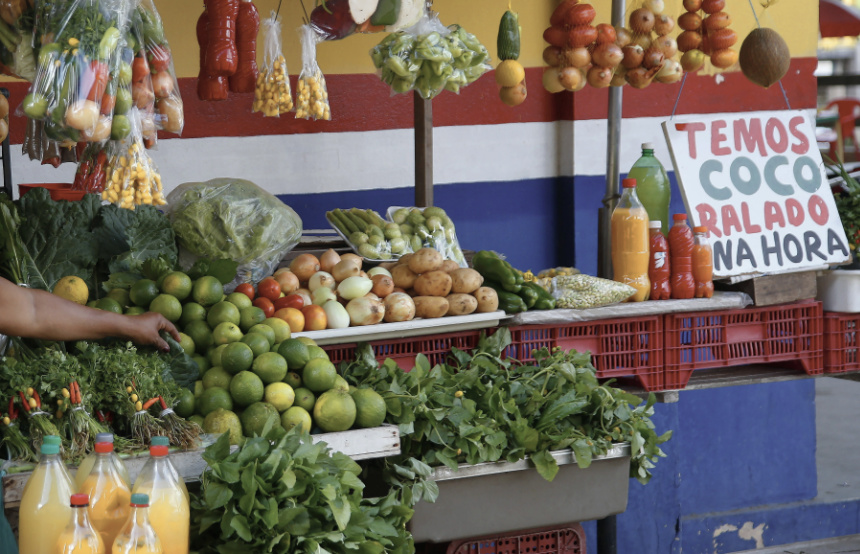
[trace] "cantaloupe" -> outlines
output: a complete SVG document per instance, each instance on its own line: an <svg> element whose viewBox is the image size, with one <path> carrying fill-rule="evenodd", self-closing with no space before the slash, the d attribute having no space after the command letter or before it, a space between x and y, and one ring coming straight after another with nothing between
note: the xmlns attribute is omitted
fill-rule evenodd
<svg viewBox="0 0 860 554"><path fill-rule="evenodd" d="M739 54L739 61L743 74L752 82L766 88L779 81L788 71L791 59L789 48L783 38L775 31L769 28L756 28L744 40L741 46Z"/></svg>

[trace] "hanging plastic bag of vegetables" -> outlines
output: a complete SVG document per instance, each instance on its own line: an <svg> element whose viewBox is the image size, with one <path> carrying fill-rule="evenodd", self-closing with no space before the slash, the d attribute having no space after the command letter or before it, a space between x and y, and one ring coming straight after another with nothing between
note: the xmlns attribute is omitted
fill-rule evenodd
<svg viewBox="0 0 860 554"><path fill-rule="evenodd" d="M157 166L146 151L140 112L137 108L132 108L129 114L130 131L126 140L110 142L102 200L116 204L120 207L130 209L143 204L159 206L166 204L161 178Z"/></svg>
<svg viewBox="0 0 860 554"><path fill-rule="evenodd" d="M282 53L281 24L279 16L273 11L269 17L263 21L263 64L256 81L255 97L252 106L252 113L262 112L264 117L278 117L282 114L290 112L294 108L286 60Z"/></svg>
<svg viewBox="0 0 860 554"><path fill-rule="evenodd" d="M303 66L297 83L296 106L296 118L331 120L331 112L325 78L317 63L316 54L316 45L324 39L317 33L312 25L303 25L299 30L302 48L302 56Z"/></svg>

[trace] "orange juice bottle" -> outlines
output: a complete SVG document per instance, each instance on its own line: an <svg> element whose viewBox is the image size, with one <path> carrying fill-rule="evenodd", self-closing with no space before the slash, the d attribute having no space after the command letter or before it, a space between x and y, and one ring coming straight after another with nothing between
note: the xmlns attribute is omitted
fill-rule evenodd
<svg viewBox="0 0 860 554"><path fill-rule="evenodd" d="M650 256L649 215L637 197L635 179L624 179L622 183L623 189L622 195L611 217L611 255L614 274L614 280L631 286L637 291L628 301L643 301L649 299L650 289L650 281L648 275Z"/></svg>
<svg viewBox="0 0 860 554"><path fill-rule="evenodd" d="M91 471L84 481L79 491L89 496L90 500L89 513L90 519L94 527L100 534L105 545L112 545L116 537L126 522L130 512L129 502L131 494L128 484L124 481L111 460L113 453L113 443L102 442L95 445L96 461Z"/></svg>
<svg viewBox="0 0 860 554"><path fill-rule="evenodd" d="M692 270L692 259L695 242L693 233L688 224L686 214L673 214L673 224L668 237L672 262L672 272L671 291L673 299L692 299L695 295L695 283Z"/></svg>
<svg viewBox="0 0 860 554"><path fill-rule="evenodd" d="M148 495L150 500L149 517L153 528L161 541L164 554L189 554L190 509L188 500L179 483L180 479L168 459L168 447L164 445L152 445L150 449L150 457L135 482L133 493L143 493Z"/></svg>
<svg viewBox="0 0 860 554"><path fill-rule="evenodd" d="M714 292L713 275L713 256L712 249L707 238L708 228L704 226L697 226L693 228L695 243L692 255L692 271L695 283L695 298L711 298Z"/></svg>
<svg viewBox="0 0 860 554"><path fill-rule="evenodd" d="M41 449L41 459L25 485L19 510L19 551L23 554L55 554L58 537L68 523L73 511L69 504L69 499L73 492L71 479L59 455L59 445L43 442Z"/></svg>
<svg viewBox="0 0 860 554"><path fill-rule="evenodd" d="M95 463L98 454L94 451L88 454L80 464L75 475L75 490L80 491L84 481L87 478ZM110 454L111 461L128 487L132 484L126 467L121 458L114 451ZM104 443L114 444L114 435L111 433L98 433L96 436L95 444Z"/></svg>
<svg viewBox="0 0 860 554"><path fill-rule="evenodd" d="M111 554L163 554L162 545L149 520L149 498L147 494L137 493L131 496L130 516L124 527L116 539L112 546Z"/></svg>
<svg viewBox="0 0 860 554"><path fill-rule="evenodd" d="M73 494L71 498L71 504L72 514L69 521L58 537L55 548L52 552L59 554L105 554L105 547L99 533L93 528L88 516L89 497L85 494Z"/></svg>
<svg viewBox="0 0 860 554"><path fill-rule="evenodd" d="M189 502L190 502L190 497L185 482L180 476L178 471L168 456L166 461L168 466L179 484ZM165 446L169 447L170 443L168 438L163 436L156 436L151 438L151 446Z"/></svg>

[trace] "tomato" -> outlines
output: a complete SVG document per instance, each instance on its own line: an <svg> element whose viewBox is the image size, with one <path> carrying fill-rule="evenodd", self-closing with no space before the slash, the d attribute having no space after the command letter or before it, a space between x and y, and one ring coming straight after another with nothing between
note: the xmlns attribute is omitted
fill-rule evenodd
<svg viewBox="0 0 860 554"><path fill-rule="evenodd" d="M253 285L249 283L242 283L235 288L234 292L238 292L244 294L249 297L253 301L255 298L255 293Z"/></svg>
<svg viewBox="0 0 860 554"><path fill-rule="evenodd" d="M272 301L267 298L261 296L257 298L253 301L253 305L263 310L264 313L267 318L272 317L275 311Z"/></svg>
<svg viewBox="0 0 860 554"><path fill-rule="evenodd" d="M145 58L141 57L136 57L132 63L132 83L141 83L146 77L150 75L150 68Z"/></svg>
<svg viewBox="0 0 860 554"><path fill-rule="evenodd" d="M293 308L300 309L304 306L304 302L303 298L299 295L295 294L291 294L286 296L278 298L274 301L274 306L276 310L289 307Z"/></svg>
<svg viewBox="0 0 860 554"><path fill-rule="evenodd" d="M169 69L170 59L170 55L169 50L159 45L153 45L149 47L148 58L152 68L157 71L166 71Z"/></svg>
<svg viewBox="0 0 860 554"><path fill-rule="evenodd" d="M257 290L258 295L266 298L273 302L279 298L281 294L281 288L279 283L274 278L266 277L258 283Z"/></svg>

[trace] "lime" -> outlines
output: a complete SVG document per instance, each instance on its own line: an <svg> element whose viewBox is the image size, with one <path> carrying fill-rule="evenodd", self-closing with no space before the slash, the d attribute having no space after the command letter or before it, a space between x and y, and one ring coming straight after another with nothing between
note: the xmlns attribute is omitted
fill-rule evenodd
<svg viewBox="0 0 860 554"><path fill-rule="evenodd" d="M182 314L179 321L180 325L185 326L194 321L200 320L205 321L206 319L206 308L195 302L189 302L184 304L182 310Z"/></svg>
<svg viewBox="0 0 860 554"><path fill-rule="evenodd" d="M229 392L225 389L220 387L212 387L205 390L196 401L195 405L197 413L202 416L206 416L217 408L222 408L226 410L231 410L234 405Z"/></svg>
<svg viewBox="0 0 860 554"><path fill-rule="evenodd" d="M255 358L256 358L270 351L270 345L266 337L260 333L248 333L239 341L250 346Z"/></svg>
<svg viewBox="0 0 860 554"><path fill-rule="evenodd" d="M319 359L315 359L307 363L302 372L302 381L304 386L315 393L319 393L330 390L334 387L335 381L338 375L335 367L330 361Z"/></svg>
<svg viewBox="0 0 860 554"><path fill-rule="evenodd" d="M194 394L195 398L197 398L202 394L205 389L203 386L202 380L200 379L199 379L195 381L194 386ZM201 372L201 376L202 374L204 372Z"/></svg>
<svg viewBox="0 0 860 554"><path fill-rule="evenodd" d="M179 398L176 404L173 408L176 414L181 417L187 418L194 414L195 406L195 396L193 392L187 388L183 388L179 394Z"/></svg>
<svg viewBox="0 0 860 554"><path fill-rule="evenodd" d="M275 407L268 403L258 401L248 406L243 412L240 417L242 425L243 434L247 437L259 436L262 435L264 427L268 421L272 421L273 425L279 423L279 414Z"/></svg>
<svg viewBox="0 0 860 554"><path fill-rule="evenodd" d="M349 430L355 421L356 417L356 405L352 398L347 392L339 390L328 390L319 397L314 405L313 414L313 420L324 432L337 432Z"/></svg>
<svg viewBox="0 0 860 554"><path fill-rule="evenodd" d="M201 375L211 367L209 360L204 356L200 354L196 354L192 356L192 360L197 364L200 375Z"/></svg>
<svg viewBox="0 0 860 554"><path fill-rule="evenodd" d="M191 355L195 353L195 341L188 334L181 332L179 333L180 339L179 343L184 353Z"/></svg>
<svg viewBox="0 0 860 554"><path fill-rule="evenodd" d="M242 293L238 292L232 292L226 296L226 300L234 305L241 310L248 307L252 307L252 300L246 295Z"/></svg>
<svg viewBox="0 0 860 554"><path fill-rule="evenodd" d="M309 359L308 352L308 347L299 339L290 338L283 341L279 347L278 352L287 362L289 369L294 370L302 369L307 363Z"/></svg>
<svg viewBox="0 0 860 554"><path fill-rule="evenodd" d="M144 308L137 306L132 306L125 309L125 315L140 315L147 312Z"/></svg>
<svg viewBox="0 0 860 554"><path fill-rule="evenodd" d="M328 361L330 360L329 356L325 350L318 346L308 346L309 359L322 359Z"/></svg>
<svg viewBox="0 0 860 554"><path fill-rule="evenodd" d="M177 322L182 314L182 305L176 297L166 294L160 294L149 304L149 311L156 312L162 314L165 318L172 322Z"/></svg>
<svg viewBox="0 0 860 554"><path fill-rule="evenodd" d="M350 394L355 402L356 412L355 426L359 428L368 428L381 426L385 419L387 410L385 402L382 396L374 390L369 388L359 388Z"/></svg>
<svg viewBox="0 0 860 554"><path fill-rule="evenodd" d="M86 303L87 308L88 307L95 308L96 306L96 300L93 300Z"/></svg>
<svg viewBox="0 0 860 554"><path fill-rule="evenodd" d="M302 383L301 377L298 373L294 372L288 372L286 376L283 380L288 384L295 389L301 387Z"/></svg>
<svg viewBox="0 0 860 554"><path fill-rule="evenodd" d="M109 297L105 297L96 301L94 307L101 310L115 313L122 314L123 312L122 306L115 300Z"/></svg>
<svg viewBox="0 0 860 554"><path fill-rule="evenodd" d="M173 296L181 301L186 299L190 295L192 288L192 282L189 276L183 272L179 271L173 271L164 276L159 285L162 292Z"/></svg>
<svg viewBox="0 0 860 554"><path fill-rule="evenodd" d="M198 414L195 414L188 418L187 418L189 422L195 423L202 428L205 420L204 417Z"/></svg>
<svg viewBox="0 0 860 554"><path fill-rule="evenodd" d="M242 371L235 375L231 381L230 386L230 394L234 402L240 406L248 406L262 400L264 395L264 385L261 379L255 374L249 371Z"/></svg>
<svg viewBox="0 0 860 554"><path fill-rule="evenodd" d="M240 327L243 331L248 332L253 327L264 322L266 319L264 311L260 308L255 306L249 306L240 309L240 319L239 323ZM240 293L233 293L238 294L247 300L247 296Z"/></svg>
<svg viewBox="0 0 860 554"><path fill-rule="evenodd" d="M279 318L270 317L265 320L264 323L272 328L275 332L275 342L281 342L289 338L290 338L291 333L289 324L285 321Z"/></svg>
<svg viewBox="0 0 860 554"><path fill-rule="evenodd" d="M311 338L310 337L302 336L303 337L298 337L299 342L300 341L304 344L309 347L312 346L317 346L316 342Z"/></svg>
<svg viewBox="0 0 860 554"><path fill-rule="evenodd" d="M229 433L230 443L236 445L240 444L242 440L242 426L239 417L233 412L227 409L221 408L217 408L209 413L205 418L202 427L204 432L214 434Z"/></svg>
<svg viewBox="0 0 860 554"><path fill-rule="evenodd" d="M349 392L349 385L345 379L339 375L335 379L334 384L332 388L336 390L340 390L342 391Z"/></svg>
<svg viewBox="0 0 860 554"><path fill-rule="evenodd" d="M209 326L204 320L195 320L184 326L183 331L186 334L193 340L198 353L205 353L214 343L213 336Z"/></svg>
<svg viewBox="0 0 860 554"><path fill-rule="evenodd" d="M238 308L232 303L225 301L221 301L212 306L209 310L207 316L207 323L214 329L219 323L228 322L238 326L240 322L240 313Z"/></svg>
<svg viewBox="0 0 860 554"><path fill-rule="evenodd" d="M128 308L130 304L130 298L129 291L125 289L119 288L115 288L108 291L107 297L111 298L115 300L124 308Z"/></svg>
<svg viewBox="0 0 860 554"><path fill-rule="evenodd" d="M274 329L270 326L264 323L252 326L248 331L249 334L253 333L257 333L261 334L266 337L271 351L272 346L276 344L275 338L276 338Z"/></svg>
<svg viewBox="0 0 860 554"><path fill-rule="evenodd" d="M229 387L233 376L221 366L213 366L204 373L202 377L202 381L204 389L208 389L214 387L218 387L226 389Z"/></svg>
<svg viewBox="0 0 860 554"><path fill-rule="evenodd" d="M226 348L227 344L219 345L209 349L207 356L211 366L221 366L221 357L225 348Z"/></svg>
<svg viewBox="0 0 860 554"><path fill-rule="evenodd" d="M311 416L307 410L298 406L293 406L285 411L281 416L281 424L284 429L288 431L297 426L301 426L303 432L310 432L312 425Z"/></svg>
<svg viewBox="0 0 860 554"><path fill-rule="evenodd" d="M56 295L81 305L85 305L89 297L89 289L85 281L79 277L72 275L61 278L51 291Z"/></svg>
<svg viewBox="0 0 860 554"><path fill-rule="evenodd" d="M302 408L308 411L312 410L316 400L315 395L309 389L302 387L294 389L295 396L294 405Z"/></svg>
<svg viewBox="0 0 860 554"><path fill-rule="evenodd" d="M220 323L212 330L212 335L215 345L221 345L239 341L243 336L241 329L235 324L227 321Z"/></svg>
<svg viewBox="0 0 860 554"><path fill-rule="evenodd" d="M281 382L274 382L266 386L264 392L264 400L274 406L279 412L283 412L291 407L294 403L295 395L293 388L288 384Z"/></svg>
<svg viewBox="0 0 860 554"><path fill-rule="evenodd" d="M264 384L268 384L278 382L283 380L287 373L287 363L281 355L275 352L267 352L253 360L252 371L260 377Z"/></svg>
<svg viewBox="0 0 860 554"><path fill-rule="evenodd" d="M193 283L191 295L194 301L205 307L211 306L223 300L224 296L223 284L216 278L212 276L202 276Z"/></svg>
<svg viewBox="0 0 860 554"><path fill-rule="evenodd" d="M234 376L239 373L250 369L254 360L254 355L250 346L242 342L234 342L229 344L223 351L221 357L221 363L225 370Z"/></svg>
<svg viewBox="0 0 860 554"><path fill-rule="evenodd" d="M157 285L154 281L147 279L142 279L135 282L131 287L129 291L129 297L132 303L138 306L148 307L155 298L160 292Z"/></svg>

